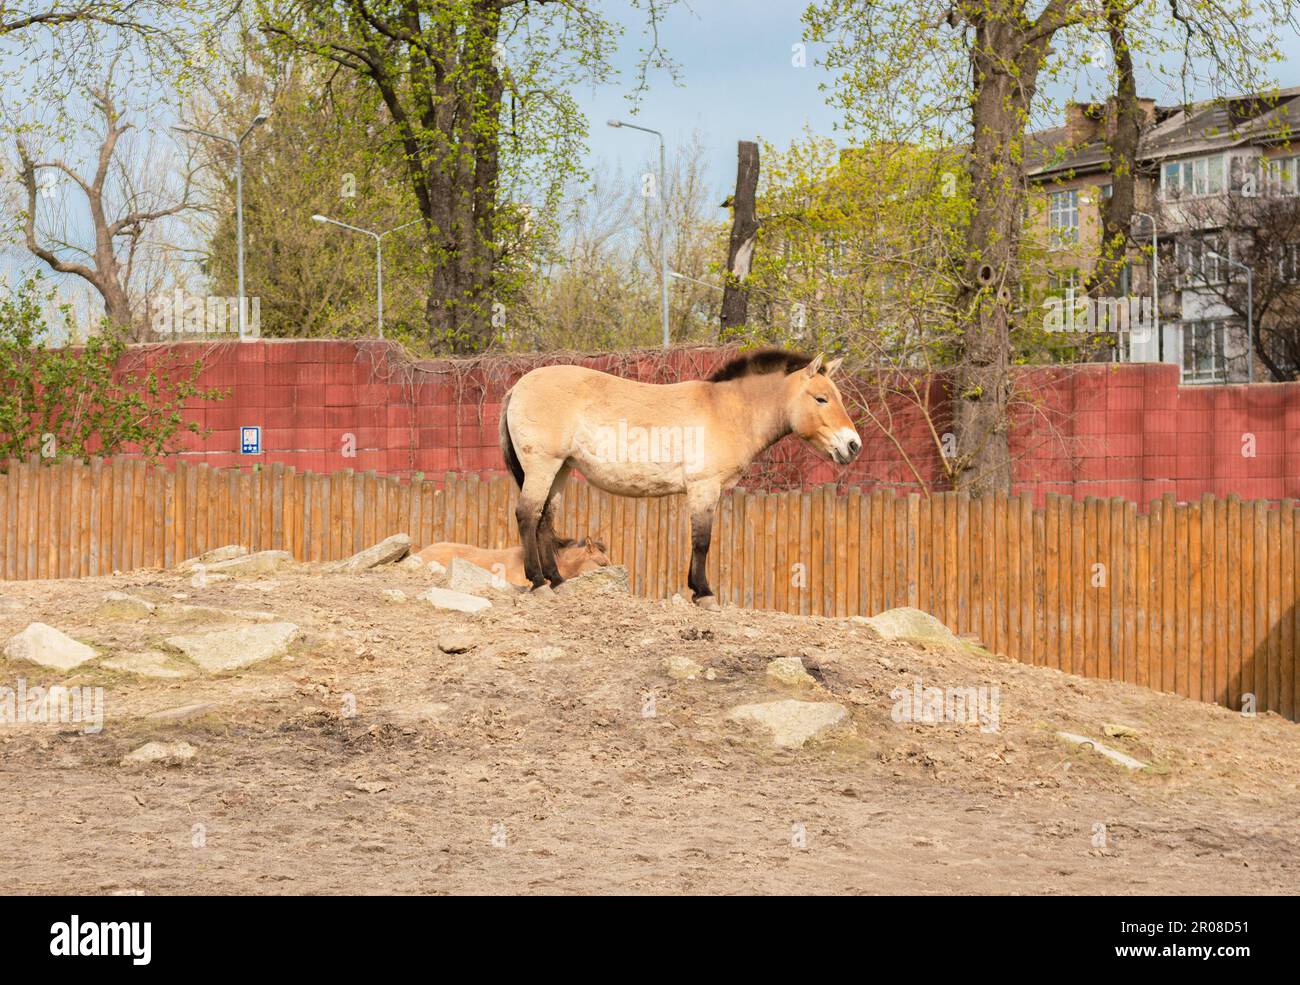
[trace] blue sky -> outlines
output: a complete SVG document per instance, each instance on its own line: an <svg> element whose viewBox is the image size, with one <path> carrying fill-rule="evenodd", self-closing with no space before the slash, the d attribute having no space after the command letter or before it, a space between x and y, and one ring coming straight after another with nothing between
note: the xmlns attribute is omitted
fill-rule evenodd
<svg viewBox="0 0 1300 985"><path fill-rule="evenodd" d="M652 136L605 126L606 119L619 116L663 132L670 146L687 142L698 130L710 163L710 176L725 197L734 181L737 140L761 138L784 147L807 126L819 134L830 135L837 119L817 85L830 77L815 65L816 46L809 46L806 68L794 68L792 46L801 41L803 0L700 0L671 10L660 32L660 42L680 67L680 86L664 71L654 73L638 114L632 115L625 94L630 87L642 37L635 11L622 18L628 29L618 63L624 74L623 84L575 93L590 122L590 158L621 166L625 173L633 173L658 147Z"/></svg>
<svg viewBox="0 0 1300 985"><path fill-rule="evenodd" d="M664 72L654 73L638 114L627 118L664 132L670 146L688 141L696 130L708 152L709 176L720 192L719 201L729 193L734 182L737 140L762 138L779 147L787 146L806 126L819 135L844 138L834 130L839 114L828 106L818 85L831 79L816 63L822 46L808 45L806 68L792 67L792 45L800 42L804 28L800 19L808 0L695 0L671 10L659 33L662 45L680 66L680 87ZM606 127L606 118L628 115L627 93L642 41L640 16L633 10L620 16L628 30L617 62L624 75L623 84L575 93L590 122L590 161L605 161L633 174L658 148L652 136ZM1100 75L1092 78L1082 69L1046 91L1056 102L1066 99L1075 88L1084 97L1095 97ZM1300 84L1300 36L1291 34L1287 61L1275 69L1276 80L1284 86ZM1164 102L1176 102L1179 96L1167 82L1147 76L1140 92ZM608 8L624 6L610 1Z"/></svg>

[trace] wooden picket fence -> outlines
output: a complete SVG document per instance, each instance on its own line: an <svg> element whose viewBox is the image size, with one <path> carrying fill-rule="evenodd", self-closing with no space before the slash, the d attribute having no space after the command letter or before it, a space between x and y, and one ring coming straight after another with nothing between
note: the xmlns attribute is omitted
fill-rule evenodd
<svg viewBox="0 0 1300 985"><path fill-rule="evenodd" d="M1300 613L1296 580L1300 527L1295 503L1206 498L1186 505L1160 500L1141 516L1130 501L1053 497L1039 510L1026 497L906 496L826 487L810 492L738 493L724 497L714 529L709 576L723 604L841 617L910 604L934 614L951 628L1013 658L1090 677L1118 679L1236 708L1251 693L1259 710L1273 710L1295 721L1299 700ZM443 539L496 548L517 543L513 514L516 492L509 479L448 475L439 483L356 473L312 474L276 465L256 472L177 464L173 470L118 458L46 465L10 460L0 482L0 578L9 579L80 577L138 568L165 567L223 544L286 550L304 562L341 559L395 532L407 532L418 546ZM628 567L633 591L655 599L683 593L690 554L688 519L681 497L640 501L610 496L580 481L568 485L556 526L564 535L589 534L606 542L613 560Z"/></svg>

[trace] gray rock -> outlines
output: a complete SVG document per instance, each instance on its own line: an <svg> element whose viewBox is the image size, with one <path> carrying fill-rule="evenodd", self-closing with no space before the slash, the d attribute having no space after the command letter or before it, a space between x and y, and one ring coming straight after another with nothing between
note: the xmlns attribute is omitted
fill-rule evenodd
<svg viewBox="0 0 1300 985"><path fill-rule="evenodd" d="M235 558L246 556L250 553L248 548L241 545L232 544L217 548L181 562L177 566L177 571L188 572L200 566L207 567L219 562L225 561Z"/></svg>
<svg viewBox="0 0 1300 985"><path fill-rule="evenodd" d="M445 586L449 590L478 595L493 591L503 590L510 587L503 577L497 575L460 557L454 557L447 571Z"/></svg>
<svg viewBox="0 0 1300 985"><path fill-rule="evenodd" d="M120 765L129 767L134 766L157 765L178 766L195 759L197 749L186 741L162 742L154 741L140 747L130 753L122 759Z"/></svg>
<svg viewBox="0 0 1300 985"><path fill-rule="evenodd" d="M343 573L355 573L398 560L409 552L411 540L408 534L399 533L389 536L380 542L353 555L349 558L330 566L331 570Z"/></svg>
<svg viewBox="0 0 1300 985"><path fill-rule="evenodd" d="M438 639L437 646L440 651L447 654L459 654L467 652L475 646L475 642L470 636L463 634L450 634Z"/></svg>
<svg viewBox="0 0 1300 985"><path fill-rule="evenodd" d="M299 627L287 621L237 627L194 635L168 637L164 642L167 646L181 652L207 673L221 673L242 669L286 654L289 644L300 636Z"/></svg>
<svg viewBox="0 0 1300 985"><path fill-rule="evenodd" d="M560 594L573 595L595 595L613 592L625 593L629 592L629 578L627 568L621 565L609 565L564 581L559 588Z"/></svg>
<svg viewBox="0 0 1300 985"><path fill-rule="evenodd" d="M769 733L774 744L779 748L798 749L811 739L818 738L837 728L847 725L850 719L847 709L842 704L831 702L811 702L789 699L779 701L738 706L727 713L727 719L763 729Z"/></svg>
<svg viewBox="0 0 1300 985"><path fill-rule="evenodd" d="M407 601L407 597L406 593L399 589L385 589L382 593L385 598L396 603L401 603Z"/></svg>
<svg viewBox="0 0 1300 985"><path fill-rule="evenodd" d="M166 618L181 620L203 622L226 622L234 620L245 622L257 622L264 623L277 621L279 617L272 612L261 610L227 609L218 607L187 604L173 604L169 603L160 610L160 615Z"/></svg>
<svg viewBox="0 0 1300 985"><path fill-rule="evenodd" d="M852 616L853 622L870 627L884 639L935 642L958 646L962 644L957 636L935 617L919 609L908 607L898 607L883 612L873 617Z"/></svg>
<svg viewBox="0 0 1300 985"><path fill-rule="evenodd" d="M195 676L196 672L192 666L187 665L168 654L155 650L147 650L122 654L101 662L99 666L111 670L143 677L162 679L181 679Z"/></svg>
<svg viewBox="0 0 1300 985"><path fill-rule="evenodd" d="M98 618L142 620L149 617L157 608L154 603L119 591L110 591L104 595L104 602L95 610Z"/></svg>
<svg viewBox="0 0 1300 985"><path fill-rule="evenodd" d="M1149 765L1127 754L1111 748L1094 739L1073 733L1058 731L1056 736L1071 743L1091 749L1095 752L1131 770L1148 769Z"/></svg>
<svg viewBox="0 0 1300 985"><path fill-rule="evenodd" d="M267 550L218 561L203 568L205 575L218 574L226 574L236 577L242 577L275 573L295 560L289 552L280 550Z"/></svg>
<svg viewBox="0 0 1300 985"><path fill-rule="evenodd" d="M34 621L7 642L3 653L8 659L26 661L40 666L63 671L72 670L98 655L95 650L46 624Z"/></svg>
<svg viewBox="0 0 1300 985"><path fill-rule="evenodd" d="M421 600L429 602L435 607L440 609L470 613L481 611L491 607L491 602L480 596L472 595L443 588L431 587L417 597Z"/></svg>
<svg viewBox="0 0 1300 985"><path fill-rule="evenodd" d="M815 679L807 672L800 658L791 656L773 659L768 664L766 670L767 676L780 683L793 686L803 686L815 683Z"/></svg>
<svg viewBox="0 0 1300 985"><path fill-rule="evenodd" d="M681 654L673 654L663 659L660 664L660 669L668 676L677 680L691 680L703 673L703 668L697 662Z"/></svg>

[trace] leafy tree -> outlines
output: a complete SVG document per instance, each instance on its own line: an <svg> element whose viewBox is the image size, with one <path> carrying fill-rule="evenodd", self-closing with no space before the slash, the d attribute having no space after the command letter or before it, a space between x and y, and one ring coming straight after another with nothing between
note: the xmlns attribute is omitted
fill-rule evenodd
<svg viewBox="0 0 1300 985"><path fill-rule="evenodd" d="M523 202L531 199L533 220L556 207L567 180L577 172L576 158L585 136L585 122L569 92L576 83L608 81L614 73L609 63L620 29L590 0L351 0L259 0L264 32L284 49L316 55L364 79L380 96L391 122L383 144L401 162L420 215L429 268L425 321L430 345L456 352L477 352L491 344L497 334L492 317L497 304L510 304L529 268ZM634 0L654 27L670 0ZM656 45L646 61L664 62Z"/></svg>
<svg viewBox="0 0 1300 985"><path fill-rule="evenodd" d="M1292 17L1292 0L1128 0L1123 4L1085 0L818 0L805 11L807 39L831 44L825 62L837 75L830 100L843 111L848 128L870 143L964 148L972 206L952 300L956 314L954 344L960 349L952 407L959 485L976 493L1010 488L1009 417L1015 324L1024 318L1017 304L1021 281L1020 244L1025 195L1026 133L1043 84L1081 61L1082 52L1097 39L1125 50L1160 47L1170 25L1185 30L1180 42L1187 66L1202 58L1220 81L1254 75L1249 66L1270 64L1278 58L1277 38L1269 25Z"/></svg>
<svg viewBox="0 0 1300 985"><path fill-rule="evenodd" d="M216 133L241 133L259 112L269 115L266 124L252 131L243 148L243 189L247 292L259 300L260 335L274 337L373 336L376 322L375 242L372 238L311 221L317 213L357 227L383 232L417 220L417 225L383 237L385 336L424 344L423 301L427 293L428 268L418 209L401 160L386 145L387 113L378 94L365 80L306 55L277 56L254 34L246 34L227 62L226 77L211 101L191 108L197 127ZM213 293L228 298L237 294L234 156L226 143L199 138L194 145L208 159L214 180L206 190L212 219L200 233L206 244L202 265Z"/></svg>
<svg viewBox="0 0 1300 985"><path fill-rule="evenodd" d="M196 382L203 366L200 359L187 367L172 359L153 365L144 364L138 352L127 356L127 342L120 327L108 322L80 348L47 348L51 333L42 312L42 302L52 295L42 293L39 279L33 277L0 296L0 377L7 384L0 391L0 457L84 458L90 454L110 455L123 450L135 450L152 460L174 450L181 432L202 433L198 423L183 421L182 410L187 399L221 400L224 392L200 388ZM61 312L66 321L69 317L66 305Z"/></svg>

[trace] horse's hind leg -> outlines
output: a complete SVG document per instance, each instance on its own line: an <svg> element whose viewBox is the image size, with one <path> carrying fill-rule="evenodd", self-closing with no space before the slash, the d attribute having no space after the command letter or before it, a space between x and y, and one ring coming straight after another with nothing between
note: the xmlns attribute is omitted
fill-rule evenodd
<svg viewBox="0 0 1300 985"><path fill-rule="evenodd" d="M572 467L566 463L557 473L540 516L537 537L539 557L543 574L553 587L558 587L564 580L558 569L556 550L557 537L554 528L555 502L567 479Z"/></svg>
<svg viewBox="0 0 1300 985"><path fill-rule="evenodd" d="M524 465L525 473L516 510L516 515L524 557L525 575L533 588L538 588L548 580L544 570L539 542L542 532L542 517L549 500L554 482L563 465L561 461L533 458Z"/></svg>

